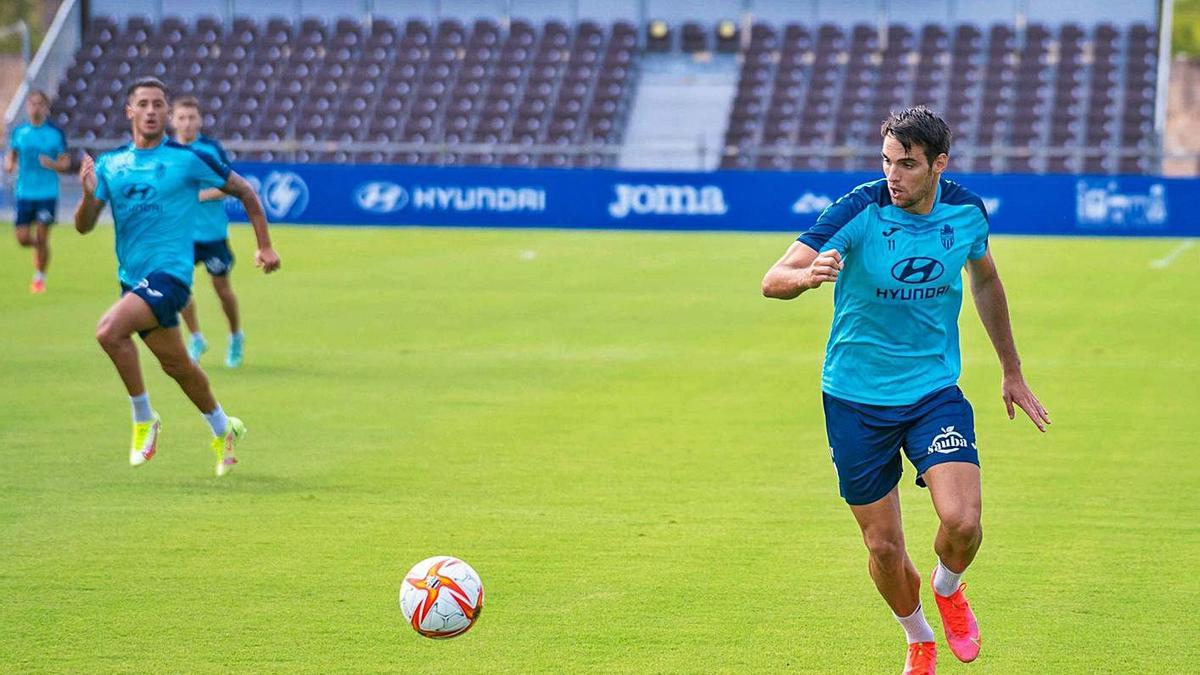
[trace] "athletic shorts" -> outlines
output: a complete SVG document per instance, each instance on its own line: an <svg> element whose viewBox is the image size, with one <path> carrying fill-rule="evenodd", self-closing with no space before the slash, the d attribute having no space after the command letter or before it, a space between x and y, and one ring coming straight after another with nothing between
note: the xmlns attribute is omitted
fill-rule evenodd
<svg viewBox="0 0 1200 675"><path fill-rule="evenodd" d="M57 199L38 199L34 200L20 199L16 200L16 217L14 222L16 226L27 226L39 222L50 225L55 222L57 210Z"/></svg>
<svg viewBox="0 0 1200 675"><path fill-rule="evenodd" d="M161 328L171 328L179 325L179 313L188 303L191 291L187 284L171 275L160 272L152 272L133 287L121 283L122 295L132 293L143 299L150 307ZM144 338L150 330L138 332Z"/></svg>
<svg viewBox="0 0 1200 675"><path fill-rule="evenodd" d="M203 263L208 273L212 276L226 276L230 271L235 260L227 240L223 240L194 243L194 260L196 264Z"/></svg>
<svg viewBox="0 0 1200 675"><path fill-rule="evenodd" d="M881 406L850 402L823 393L827 432L833 461L838 477L841 496L851 505L866 505L883 498L898 484L903 471L901 449L917 471L916 485L926 487L922 475L932 466L945 462L968 462L979 465L972 408L957 386L952 385L929 394L911 405Z"/></svg>

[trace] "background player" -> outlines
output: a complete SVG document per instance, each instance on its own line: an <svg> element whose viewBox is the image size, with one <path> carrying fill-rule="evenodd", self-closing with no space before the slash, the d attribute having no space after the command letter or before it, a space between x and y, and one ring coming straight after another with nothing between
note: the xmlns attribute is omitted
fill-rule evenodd
<svg viewBox="0 0 1200 675"><path fill-rule="evenodd" d="M1003 367L1002 393L1011 420L1015 403L1044 431L1050 419L1025 382L1012 335L1006 297L988 247L988 219L981 198L941 176L948 164L951 133L945 122L921 106L892 114L881 126L884 179L862 185L832 204L764 276L763 294L787 300L827 282L835 283L833 323L825 357L822 382L827 431L842 494L858 522L869 552L869 573L905 630L909 645L905 673L933 673L936 663L935 639L921 608L919 575L905 549L898 490L902 448L917 471L917 485L928 486L940 523L934 546L939 559L931 582L951 651L962 661L973 661L979 653L980 633L959 581L981 544L981 488L972 409L956 384L961 370L957 322L962 297L962 267L968 268L975 304Z"/></svg>
<svg viewBox="0 0 1200 675"><path fill-rule="evenodd" d="M154 78L135 81L127 90L126 115L132 125L133 143L100 156L95 162L85 156L79 173L84 194L75 214L76 229L83 234L92 230L105 203L112 204L122 297L102 316L95 336L115 365L130 397L135 425L129 461L136 467L153 458L162 422L152 409L144 383L132 334L137 332L162 366L198 408L212 429L217 475L222 476L235 465L234 446L245 430L241 421L227 416L212 393L206 374L187 355L178 327L178 313L188 302L193 277L192 228L199 206L197 195L201 189L218 187L242 200L258 240L256 263L269 273L279 268L280 260L272 248L263 208L252 188L225 164L164 138L169 106L165 84Z"/></svg>
<svg viewBox="0 0 1200 675"><path fill-rule="evenodd" d="M48 120L50 104L47 95L36 89L27 96L26 105L29 122L18 125L12 131L9 149L5 159L5 170L7 174L17 173L15 192L16 202L15 232L18 243L23 247L34 247L34 274L29 288L33 294L45 292L46 273L50 257L49 239L50 229L56 218L58 193L58 173L71 167L64 133Z"/></svg>
<svg viewBox="0 0 1200 675"><path fill-rule="evenodd" d="M194 224L194 259L197 264L202 263L209 274L229 325L230 335L225 364L232 368L240 366L243 358L244 336L240 328L238 301L231 284L230 277L234 261L228 240L228 217L223 203L227 195L219 189L211 188L200 191L200 219ZM191 96L178 98L172 106L171 124L175 141L212 157L227 165L229 160L221 145L214 139L201 135L202 119L198 101ZM194 295L181 313L189 332L188 353L191 358L198 361L209 346L200 331Z"/></svg>

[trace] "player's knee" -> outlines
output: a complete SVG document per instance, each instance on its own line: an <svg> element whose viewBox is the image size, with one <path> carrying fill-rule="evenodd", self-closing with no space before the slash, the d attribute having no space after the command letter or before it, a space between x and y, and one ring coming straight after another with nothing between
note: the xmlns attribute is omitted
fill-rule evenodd
<svg viewBox="0 0 1200 675"><path fill-rule="evenodd" d="M29 230L28 228L20 228L16 230L16 238L20 246L25 247L32 247L35 243L35 238Z"/></svg>
<svg viewBox="0 0 1200 675"><path fill-rule="evenodd" d="M111 352L119 348L121 341L129 336L122 335L116 328L113 322L107 316L101 319L97 326L95 334L96 340L106 352Z"/></svg>
<svg viewBox="0 0 1200 675"><path fill-rule="evenodd" d="M982 527L978 514L965 512L950 514L943 518L941 524L944 531L951 539L965 544L977 541L982 538Z"/></svg>
<svg viewBox="0 0 1200 675"><path fill-rule="evenodd" d="M874 534L865 535L864 540L870 556L877 565L889 568L902 563L905 553L904 543L902 536L897 536Z"/></svg>
<svg viewBox="0 0 1200 675"><path fill-rule="evenodd" d="M181 380L187 378L191 373L193 365L186 356L183 358L172 358L160 360L161 367L165 374L176 380Z"/></svg>

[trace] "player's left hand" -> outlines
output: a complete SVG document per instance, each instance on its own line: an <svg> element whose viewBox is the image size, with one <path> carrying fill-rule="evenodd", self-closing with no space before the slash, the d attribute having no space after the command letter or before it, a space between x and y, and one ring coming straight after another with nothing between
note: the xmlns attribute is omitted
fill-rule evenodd
<svg viewBox="0 0 1200 675"><path fill-rule="evenodd" d="M39 163L42 167L47 169L56 170L56 165L53 159L47 155L42 154L38 156Z"/></svg>
<svg viewBox="0 0 1200 675"><path fill-rule="evenodd" d="M1015 405L1025 412L1041 432L1046 432L1047 428L1051 423L1048 413L1026 383L1022 375L1018 374L1014 376L1005 376L1002 383L1002 394L1010 420L1015 419Z"/></svg>
<svg viewBox="0 0 1200 675"><path fill-rule="evenodd" d="M271 273L281 268L281 259L271 246L256 250L255 261L256 267L262 268L265 273Z"/></svg>

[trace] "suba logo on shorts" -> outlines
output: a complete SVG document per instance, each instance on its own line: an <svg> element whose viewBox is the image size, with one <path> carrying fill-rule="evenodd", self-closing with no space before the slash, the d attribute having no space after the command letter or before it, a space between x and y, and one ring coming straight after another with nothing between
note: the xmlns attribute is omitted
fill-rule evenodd
<svg viewBox="0 0 1200 675"><path fill-rule="evenodd" d="M968 447L968 443L965 437L960 433L956 431L954 426L941 428L942 433L934 437L928 449L927 455L936 452L944 454L949 454Z"/></svg>
<svg viewBox="0 0 1200 675"><path fill-rule="evenodd" d="M134 288L134 290L140 290L144 289L148 295L158 298L164 297L162 293L149 287L148 279L143 278Z"/></svg>

